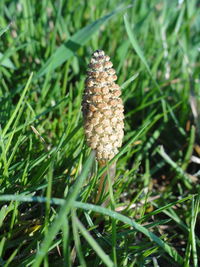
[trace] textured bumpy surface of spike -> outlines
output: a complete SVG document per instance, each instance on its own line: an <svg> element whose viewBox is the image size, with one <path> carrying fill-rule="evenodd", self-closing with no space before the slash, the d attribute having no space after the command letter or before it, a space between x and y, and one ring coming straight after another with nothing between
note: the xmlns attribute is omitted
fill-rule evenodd
<svg viewBox="0 0 200 267"><path fill-rule="evenodd" d="M96 151L96 157L99 162L104 163L114 157L118 152L118 148L122 145L124 122L123 124L124 115L123 113L124 109L122 101L120 97L121 93L120 87L115 82L117 78L115 71L112 67L113 66L109 56L105 55L104 51L98 50L93 53L89 66L85 83L85 89L83 97L82 108L84 120L84 126L87 143L92 149Z"/></svg>

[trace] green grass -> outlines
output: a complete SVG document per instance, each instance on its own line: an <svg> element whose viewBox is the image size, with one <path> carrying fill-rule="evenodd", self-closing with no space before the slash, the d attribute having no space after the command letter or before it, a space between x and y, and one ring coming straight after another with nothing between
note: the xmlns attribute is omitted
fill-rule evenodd
<svg viewBox="0 0 200 267"><path fill-rule="evenodd" d="M199 184L200 132L199 46L200 42L200 3L196 0L175 1L165 0L86 1L80 0L46 0L42 1L28 0L1 0L0 5L0 174L0 266L107 266L124 267L129 266L146 267L171 266L198 267L200 263L200 229L199 216L200 188ZM116 157L117 167L114 185L109 187L111 203L107 208L94 204L99 179L108 166L102 169L97 166L93 155L85 142L82 124L81 102L87 66L92 52L97 49L103 49L111 58L117 73L125 108L125 135L122 148Z"/></svg>

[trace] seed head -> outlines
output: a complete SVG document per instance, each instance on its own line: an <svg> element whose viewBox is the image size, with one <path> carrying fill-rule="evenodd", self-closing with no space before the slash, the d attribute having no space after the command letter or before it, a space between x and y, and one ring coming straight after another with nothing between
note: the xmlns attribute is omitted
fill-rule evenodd
<svg viewBox="0 0 200 267"><path fill-rule="evenodd" d="M117 78L115 71L112 67L113 66L109 56L105 55L104 51L98 50L92 54L92 57L88 66L87 77L85 83L85 89L83 97L82 106L84 121L84 126L87 143L92 149L96 150L96 157L98 161L104 163L107 161L112 159L118 152L118 148L121 147L124 133L123 131L124 125L123 121L124 117L123 113L124 109L122 101L120 97L121 93L120 87L115 82Z"/></svg>

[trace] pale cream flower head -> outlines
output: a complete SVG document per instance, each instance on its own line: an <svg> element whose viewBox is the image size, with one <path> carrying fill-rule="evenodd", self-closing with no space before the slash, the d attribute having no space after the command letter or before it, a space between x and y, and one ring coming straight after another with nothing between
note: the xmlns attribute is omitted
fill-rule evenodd
<svg viewBox="0 0 200 267"><path fill-rule="evenodd" d="M93 53L89 66L85 83L85 88L82 105L82 108L84 120L84 126L87 143L92 149L96 151L96 155L97 161L104 163L113 158L118 152L118 148L122 145L124 122L123 123L124 116L123 112L124 110L123 103L120 97L121 93L120 87L115 82L117 78L115 71L112 67L113 66L109 56L105 55L104 51L98 50Z"/></svg>

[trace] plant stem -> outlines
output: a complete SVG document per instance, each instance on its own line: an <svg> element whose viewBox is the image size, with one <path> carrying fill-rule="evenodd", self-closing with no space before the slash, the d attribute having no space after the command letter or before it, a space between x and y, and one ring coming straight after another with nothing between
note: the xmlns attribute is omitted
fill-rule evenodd
<svg viewBox="0 0 200 267"><path fill-rule="evenodd" d="M107 170L104 172L100 178L98 189L98 192L95 201L95 203L98 203L103 193L104 193L104 195L108 193L109 189L108 191L109 185L108 180L105 179L108 174L108 178L107 179L110 179L112 184L114 181L116 169L116 162L115 162L110 166L109 166ZM110 200L109 196L102 204L102 206L107 206ZM106 165L106 163L104 162L99 162L99 166L101 167L105 167Z"/></svg>

